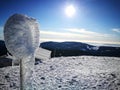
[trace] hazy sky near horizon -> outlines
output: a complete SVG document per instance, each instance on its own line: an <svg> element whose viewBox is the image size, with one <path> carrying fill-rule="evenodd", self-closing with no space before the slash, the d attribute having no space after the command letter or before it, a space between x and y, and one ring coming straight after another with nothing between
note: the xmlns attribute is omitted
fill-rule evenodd
<svg viewBox="0 0 120 90"><path fill-rule="evenodd" d="M120 44L120 0L0 0L0 12L1 10L0 17L0 39L3 39L3 28L5 23L9 16L10 16L15 13L18 13L25 14L32 17L36 18L40 25L40 40L43 41L69 41L88 42L114 44ZM71 5L74 7L75 11L74 15L71 17L67 16L65 11L68 6L69 6Z"/></svg>

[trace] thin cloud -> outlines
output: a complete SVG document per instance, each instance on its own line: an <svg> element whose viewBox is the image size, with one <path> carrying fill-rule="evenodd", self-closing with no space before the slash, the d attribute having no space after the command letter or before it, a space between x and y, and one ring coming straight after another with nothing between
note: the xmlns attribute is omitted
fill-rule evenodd
<svg viewBox="0 0 120 90"><path fill-rule="evenodd" d="M0 30L3 30L3 26L0 26Z"/></svg>
<svg viewBox="0 0 120 90"><path fill-rule="evenodd" d="M40 33L40 40L45 41L70 41L85 42L89 42L104 43L118 43L116 44L120 43L119 40L117 40L115 36L110 34L105 34L89 31L84 29L80 30L76 29L65 29L64 31L60 31L56 32L58 31L54 31L48 30L50 31L46 30L48 31L44 30L41 30Z"/></svg>
<svg viewBox="0 0 120 90"><path fill-rule="evenodd" d="M116 28L112 29L112 31L119 33L120 33L120 28Z"/></svg>
<svg viewBox="0 0 120 90"><path fill-rule="evenodd" d="M0 40L3 40L3 26L0 26Z"/></svg>
<svg viewBox="0 0 120 90"><path fill-rule="evenodd" d="M112 35L108 34L99 33L87 30L83 28L82 29L78 29L72 28L74 29L64 29L71 32L76 33L87 35L98 37L110 37Z"/></svg>
<svg viewBox="0 0 120 90"><path fill-rule="evenodd" d="M67 37L73 37L71 36L76 37L89 37L86 35L81 35L73 33L65 32L61 32L49 31L42 31L44 30L40 31L40 34L52 35L59 36L63 36L64 38Z"/></svg>
<svg viewBox="0 0 120 90"><path fill-rule="evenodd" d="M40 40L45 41L76 41L83 40L89 38L91 38L87 35L82 35L68 32L61 32L51 31L47 31L44 30L40 31Z"/></svg>

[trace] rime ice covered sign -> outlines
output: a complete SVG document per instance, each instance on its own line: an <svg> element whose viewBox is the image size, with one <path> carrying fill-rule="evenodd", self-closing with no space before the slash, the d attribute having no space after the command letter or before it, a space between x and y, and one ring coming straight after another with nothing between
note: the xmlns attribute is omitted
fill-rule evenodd
<svg viewBox="0 0 120 90"><path fill-rule="evenodd" d="M4 29L4 35L5 43L7 48L10 52L10 53L14 55L15 57L20 58L26 57L31 54L34 53L35 49L39 46L39 31L38 24L35 19L29 17L24 15L19 14L15 14L9 18L6 23Z"/></svg>
<svg viewBox="0 0 120 90"><path fill-rule="evenodd" d="M20 69L21 85L21 90L33 90L32 83L32 76L34 69L34 59L35 61L34 54L36 49L38 48L39 44L39 27L37 21L34 19L25 15L19 14L15 14L10 17L9 18L6 23L4 27L4 37L6 46L9 52L13 55L19 60L20 60Z"/></svg>

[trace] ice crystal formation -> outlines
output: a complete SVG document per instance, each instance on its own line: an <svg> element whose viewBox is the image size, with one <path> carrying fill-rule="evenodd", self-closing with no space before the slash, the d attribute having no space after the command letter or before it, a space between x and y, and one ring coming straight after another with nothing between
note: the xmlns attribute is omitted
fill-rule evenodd
<svg viewBox="0 0 120 90"><path fill-rule="evenodd" d="M17 58L17 60L20 60L20 71L21 75L20 73L21 81L21 90L33 90L32 87L32 76L34 69L33 71L34 67L34 59L35 61L34 56L35 50L38 48L39 44L39 29L38 24L36 20L37 19L34 19L25 15L19 14L15 14L11 16L7 21L4 28L4 37L6 46L8 50L11 54Z"/></svg>

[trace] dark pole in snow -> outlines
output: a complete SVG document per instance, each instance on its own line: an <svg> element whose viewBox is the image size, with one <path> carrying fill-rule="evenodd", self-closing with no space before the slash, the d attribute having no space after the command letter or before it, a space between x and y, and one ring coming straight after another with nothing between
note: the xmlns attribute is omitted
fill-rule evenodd
<svg viewBox="0 0 120 90"><path fill-rule="evenodd" d="M22 72L22 60L20 60L20 90L23 90L23 84L22 80L23 82L22 77L23 77L22 74L23 70Z"/></svg>

